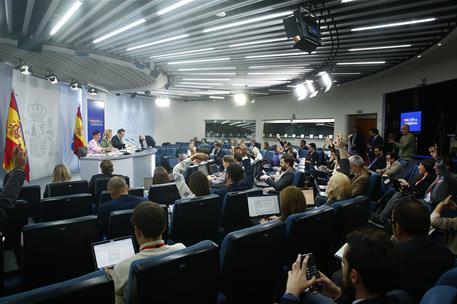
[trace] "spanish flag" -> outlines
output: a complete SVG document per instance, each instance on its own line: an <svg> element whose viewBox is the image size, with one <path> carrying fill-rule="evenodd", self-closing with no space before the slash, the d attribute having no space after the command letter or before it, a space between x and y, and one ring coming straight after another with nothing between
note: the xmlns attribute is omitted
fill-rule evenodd
<svg viewBox="0 0 457 304"><path fill-rule="evenodd" d="M11 94L6 127L6 138L4 156L3 164L3 168L7 171L11 171L14 167L13 160L12 162L13 151L15 148L17 146L26 153L26 147L20 117L14 91ZM28 158L25 167L26 179L29 183L30 179L30 175L29 177L30 170Z"/></svg>
<svg viewBox="0 0 457 304"><path fill-rule="evenodd" d="M78 107L77 112L74 131L73 138L72 149L75 155L79 158L78 148L87 146L84 134L83 123L81 114L80 109L80 107Z"/></svg>

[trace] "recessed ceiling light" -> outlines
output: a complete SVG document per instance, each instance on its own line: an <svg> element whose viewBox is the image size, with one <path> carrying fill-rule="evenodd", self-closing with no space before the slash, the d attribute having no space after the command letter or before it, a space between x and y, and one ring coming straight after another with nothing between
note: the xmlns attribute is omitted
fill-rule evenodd
<svg viewBox="0 0 457 304"><path fill-rule="evenodd" d="M181 85L196 85L213 86L221 86L225 84L221 83L207 83L191 82L180 82Z"/></svg>
<svg viewBox="0 0 457 304"><path fill-rule="evenodd" d="M421 58L421 55L417 55L418 58Z"/></svg>
<svg viewBox="0 0 457 304"><path fill-rule="evenodd" d="M334 75L359 75L363 73L360 72L334 72L330 74Z"/></svg>
<svg viewBox="0 0 457 304"><path fill-rule="evenodd" d="M248 73L248 75L299 75L302 73L298 72L251 72L253 73Z"/></svg>
<svg viewBox="0 0 457 304"><path fill-rule="evenodd" d="M441 43L436 44L440 47L441 45L442 47L442 43Z"/></svg>
<svg viewBox="0 0 457 304"><path fill-rule="evenodd" d="M80 1L76 1L70 9L71 10L68 10L62 18L54 27L51 31L49 35L52 36L67 22L78 9L82 4L82 2Z"/></svg>
<svg viewBox="0 0 457 304"><path fill-rule="evenodd" d="M196 71L213 70L236 70L236 67L207 67L205 68L179 68L178 71Z"/></svg>
<svg viewBox="0 0 457 304"><path fill-rule="evenodd" d="M168 65L187 64L192 63L212 62L221 61L229 61L230 59L230 57L223 57L225 58L220 58L204 59L196 60L182 61L168 62Z"/></svg>
<svg viewBox="0 0 457 304"><path fill-rule="evenodd" d="M212 87L208 86L201 86L189 85L185 85L177 84L175 85L174 86L174 87L189 88L204 89L209 89Z"/></svg>
<svg viewBox="0 0 457 304"><path fill-rule="evenodd" d="M199 73L189 72L185 72L186 76L212 76L210 75L218 76L222 76L226 75L226 76L230 75L231 76L236 75L236 73L229 72L225 72L217 73L218 72L212 73L211 72L205 73Z"/></svg>
<svg viewBox="0 0 457 304"><path fill-rule="evenodd" d="M295 56L305 55L309 55L308 54L307 52L301 52L299 53L287 53L273 54L257 55L245 56L246 59L260 58L277 57Z"/></svg>
<svg viewBox="0 0 457 304"><path fill-rule="evenodd" d="M384 61L369 61L365 62L342 62L336 64L338 65L370 65L383 64L387 63Z"/></svg>
<svg viewBox="0 0 457 304"><path fill-rule="evenodd" d="M265 65L253 66L249 66L248 69L261 69L278 68L297 69L301 69L309 65L307 64L300 64L298 65Z"/></svg>
<svg viewBox="0 0 457 304"><path fill-rule="evenodd" d="M129 29L146 22L146 20L145 19L141 19L137 21L123 27L94 40L93 42L94 44L100 42L118 34L128 30Z"/></svg>
<svg viewBox="0 0 457 304"><path fill-rule="evenodd" d="M179 39L185 38L189 36L188 34L183 34L181 35L180 35L164 39L155 41L150 43L144 44L138 46L127 48L127 51L130 51L145 47L155 45L172 41Z"/></svg>
<svg viewBox="0 0 457 304"><path fill-rule="evenodd" d="M222 25L209 28L203 30L203 33L211 32L219 30L238 26L265 20L272 19L288 15L290 15L294 12L290 11L284 11L286 12L282 12L273 14L265 15L258 17L248 19L232 23L230 23Z"/></svg>
<svg viewBox="0 0 457 304"><path fill-rule="evenodd" d="M217 13L216 16L219 17L225 17L226 16L226 12L222 12L224 11Z"/></svg>
<svg viewBox="0 0 457 304"><path fill-rule="evenodd" d="M182 0L161 10L157 12L157 15L160 16L171 11L176 9L184 5L193 1L195 0Z"/></svg>
<svg viewBox="0 0 457 304"><path fill-rule="evenodd" d="M236 47L252 45L267 43L271 42L284 41L288 40L288 38L286 37L282 37L280 38L270 39L260 40L248 42L236 44L230 45L230 47Z"/></svg>
<svg viewBox="0 0 457 304"><path fill-rule="evenodd" d="M359 31L375 29L381 28L394 27L406 25L416 24L418 23L431 22L436 20L436 18L426 18L424 19L412 20L408 21L391 23L386 24L382 24L378 25L370 26L355 28L351 29L351 31Z"/></svg>
<svg viewBox="0 0 457 304"><path fill-rule="evenodd" d="M193 50L189 51L181 52L166 54L154 56L149 57L153 59L170 57L176 56L188 54L205 52L215 50L215 48L207 48L203 49Z"/></svg>
<svg viewBox="0 0 457 304"><path fill-rule="evenodd" d="M400 45L384 46L374 47L356 48L348 49L349 52L358 51L364 51L377 50L386 49L401 48L405 48L413 46L410 44L403 44L405 45Z"/></svg>
<svg viewBox="0 0 457 304"><path fill-rule="evenodd" d="M226 78L195 78L184 78L181 80L186 81L229 81L232 79Z"/></svg>
<svg viewBox="0 0 457 304"><path fill-rule="evenodd" d="M225 99L225 97L221 96L209 96L210 99Z"/></svg>

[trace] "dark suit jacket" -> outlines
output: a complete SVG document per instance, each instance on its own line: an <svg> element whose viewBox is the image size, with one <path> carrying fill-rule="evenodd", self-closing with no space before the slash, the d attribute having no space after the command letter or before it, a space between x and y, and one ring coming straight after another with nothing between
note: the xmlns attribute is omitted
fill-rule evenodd
<svg viewBox="0 0 457 304"><path fill-rule="evenodd" d="M357 154L362 154L365 150L366 146L365 144L365 140L362 134L357 132L354 140L354 135L351 136L350 141L352 144L352 151L359 153Z"/></svg>
<svg viewBox="0 0 457 304"><path fill-rule="evenodd" d="M406 190L405 194L410 195L417 199L423 199L425 195L427 190L434 181L436 179L436 175L434 174L428 174L423 181L416 185L416 181L414 180L410 180L409 183L411 186Z"/></svg>
<svg viewBox="0 0 457 304"><path fill-rule="evenodd" d="M305 159L308 161L311 161L313 163L317 163L318 161L318 156L317 151L313 151L315 152L308 152L308 153Z"/></svg>
<svg viewBox="0 0 457 304"><path fill-rule="evenodd" d="M97 174L92 176L90 181L89 182L89 190L90 192L94 197L95 193L95 183L96 179L101 178L110 178L116 175L110 174Z"/></svg>
<svg viewBox="0 0 457 304"><path fill-rule="evenodd" d="M455 259L449 249L440 243L421 237L416 237L406 242L400 243L401 261L401 269L398 283L398 288L407 291L418 303L427 290L433 287L440 275L454 266Z"/></svg>
<svg viewBox="0 0 457 304"><path fill-rule="evenodd" d="M5 185L3 190L0 194L0 232L6 223L8 216L9 212L14 208L16 201L21 191L23 183L25 179L25 171L21 169L15 169L9 172L9 177Z"/></svg>
<svg viewBox="0 0 457 304"><path fill-rule="evenodd" d="M135 208L136 205L146 200L145 199L137 196L127 195L123 195L118 198L107 202L101 205L98 211L98 218L99 226L102 232L106 233L108 229L109 217L111 212L113 211L131 209Z"/></svg>
<svg viewBox="0 0 457 304"><path fill-rule="evenodd" d="M268 178L266 181L267 184L272 187L276 189L274 190L280 191L288 186L292 185L293 180L294 176L294 170L289 170L285 172L284 173L278 181L279 182L275 182L272 178Z"/></svg>
<svg viewBox="0 0 457 304"><path fill-rule="evenodd" d="M376 159L371 163L368 167L370 170L375 171L378 169L384 169L386 166L386 158L383 154L383 156Z"/></svg>
<svg viewBox="0 0 457 304"><path fill-rule="evenodd" d="M113 146L114 147L118 149L123 149L125 148L125 144L123 144L118 136L119 135L114 135L111 140L111 142Z"/></svg>
<svg viewBox="0 0 457 304"><path fill-rule="evenodd" d="M393 300L387 297L379 297L381 298L376 298L363 300L357 303L360 304L393 304L397 303ZM293 297L289 297L283 296L280 301L280 304L292 304L301 303L301 300L292 298ZM340 296L335 302L335 303L340 304L351 304L354 302L344 295Z"/></svg>
<svg viewBox="0 0 457 304"><path fill-rule="evenodd" d="M230 192L234 192L247 190L250 188L244 180L241 181L233 184L229 187L225 186L219 189L215 190L212 191L213 194L216 194L223 199L226 193Z"/></svg>

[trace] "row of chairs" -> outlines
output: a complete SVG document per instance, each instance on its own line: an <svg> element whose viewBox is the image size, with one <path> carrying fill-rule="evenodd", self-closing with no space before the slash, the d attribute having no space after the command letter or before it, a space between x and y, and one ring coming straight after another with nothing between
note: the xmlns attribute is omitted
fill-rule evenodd
<svg viewBox="0 0 457 304"><path fill-rule="evenodd" d="M350 202L343 203L335 209L327 206L291 216L286 222L275 221L231 232L224 237L220 248L213 242L205 240L180 251L134 262L131 267L127 298L129 303L149 303L153 301L163 303L193 302L206 303L216 303L217 299L225 298L227 303L272 303L280 292L284 265L289 265L297 253L314 252L319 265L325 255L329 258L333 249L332 238L335 232L332 222L340 223L337 219L341 217L342 231L354 229L349 225L356 225L352 205L367 206L365 198L357 198ZM103 273L97 271L79 278L6 298L4 303L21 302L26 299L47 299L54 298L62 302L75 303L84 294L86 288L92 292L101 304L113 301L113 284L105 278ZM96 229L90 229L89 225L81 225L82 222L88 222L89 218L74 219L72 224L76 226L63 229L61 223L57 223L53 230L59 235L71 232L78 233L79 237L70 241L71 236L67 235L42 246L54 247L55 242L59 242L61 251L69 245L78 246L78 252L66 249L67 255L52 249L36 258L41 269L33 269L37 273L41 273L41 280L55 267L81 270L84 265L69 265L64 263L77 259L81 264L85 261L92 268L92 259L88 257L89 249L84 253L82 248L88 248L95 238L82 236ZM203 199L207 204L196 204L189 200L176 202L170 237L174 238L174 233L180 234L184 230L174 230L173 226L187 212L187 223L193 225L208 221L207 215L197 211L197 205L214 208L217 202L213 201L214 195ZM24 230L24 243L29 242L28 229L35 230L36 226ZM200 227L191 226L196 235L201 233ZM367 216L359 225L366 224ZM62 254L60 259L53 255ZM191 210L191 205L195 205L195 210ZM40 237L35 235L35 243ZM99 288L92 288L95 284Z"/></svg>

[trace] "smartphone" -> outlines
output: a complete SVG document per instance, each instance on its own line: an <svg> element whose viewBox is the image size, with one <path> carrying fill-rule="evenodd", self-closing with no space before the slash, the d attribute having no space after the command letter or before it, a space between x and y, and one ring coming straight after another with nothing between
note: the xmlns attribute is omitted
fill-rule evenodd
<svg viewBox="0 0 457 304"><path fill-rule="evenodd" d="M312 279L313 276L317 279L320 277L316 262L314 257L312 253L305 253L307 254L302 254L302 261L307 256L309 257L307 265L306 274L308 280ZM316 292L322 289L322 283L316 283L309 288L311 292Z"/></svg>

